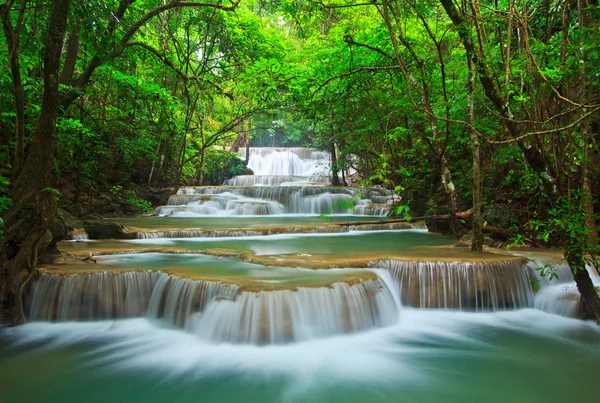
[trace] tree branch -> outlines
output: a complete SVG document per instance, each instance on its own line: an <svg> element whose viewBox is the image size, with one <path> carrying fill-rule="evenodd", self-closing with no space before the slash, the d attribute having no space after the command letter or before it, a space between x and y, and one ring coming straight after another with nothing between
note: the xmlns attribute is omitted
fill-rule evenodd
<svg viewBox="0 0 600 403"><path fill-rule="evenodd" d="M96 68L103 64L106 61L121 56L127 44L139 29L150 20L155 17L166 11L177 8L190 7L206 7L213 8L225 11L232 11L236 9L241 0L232 0L231 5L227 6L217 3L192 2L177 0L171 0L171 1L147 13L129 27L120 41L118 47L111 52L106 53L101 49L93 56L84 70L77 83L73 88L62 97L60 104L63 110L66 110L70 104L82 94ZM116 29L115 22L121 19L128 7L134 1L130 0L122 0L118 10L108 27L108 31L112 32ZM106 46L105 40L101 42L100 47Z"/></svg>
<svg viewBox="0 0 600 403"><path fill-rule="evenodd" d="M340 4L336 4L332 3L326 4L322 1L313 1L313 3L317 4L324 8L329 9L346 8L355 7L366 6L370 6L374 5L375 6L380 5L374 1L372 2L360 3L352 4L354 3Z"/></svg>
<svg viewBox="0 0 600 403"><path fill-rule="evenodd" d="M331 82L337 79L355 74L364 71L379 71L392 70L401 69L401 66L384 66L380 67L360 67L354 70L336 75L329 78L325 81L319 85L319 86L313 93L313 95L319 91L325 86Z"/></svg>

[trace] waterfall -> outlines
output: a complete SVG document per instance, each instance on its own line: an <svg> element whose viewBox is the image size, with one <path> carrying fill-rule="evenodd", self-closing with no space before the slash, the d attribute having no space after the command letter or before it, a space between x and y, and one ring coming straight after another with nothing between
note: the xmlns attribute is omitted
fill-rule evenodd
<svg viewBox="0 0 600 403"><path fill-rule="evenodd" d="M148 271L118 273L106 272L90 274L73 274L68 276L58 275L42 274L32 287L28 319L34 321L61 321L110 319L142 316L146 311L156 281L161 273Z"/></svg>
<svg viewBox="0 0 600 403"><path fill-rule="evenodd" d="M194 316L191 321L191 331L204 339L222 342L262 344L270 344L304 340L392 325L397 322L399 315L398 307L394 302L392 291L381 280L366 280L355 284L335 283L328 287L311 288L307 287L299 287L295 290L286 290L251 292L243 292L233 300L220 300L210 305L205 312Z"/></svg>
<svg viewBox="0 0 600 403"><path fill-rule="evenodd" d="M310 177L319 175L327 177L330 171L329 164L330 157L329 153L307 148L280 148L258 147L251 147L249 151L248 167L251 168L256 175L289 175ZM246 157L245 153L246 149L242 149L242 158Z"/></svg>
<svg viewBox="0 0 600 403"><path fill-rule="evenodd" d="M578 316L580 307L580 294L574 282L569 283L563 283L559 284L542 286L535 295L534 308L547 312L574 318Z"/></svg>
<svg viewBox="0 0 600 403"><path fill-rule="evenodd" d="M534 307L543 311L569 317L577 317L580 309L580 294L574 281L572 271L568 264L563 259L556 256L532 253L521 252L518 254L526 257L531 260L532 274L533 278L537 281L539 289L535 296ZM596 288L600 286L600 275L593 267L585 266ZM558 276L558 278L542 276L540 268L544 268L553 272Z"/></svg>
<svg viewBox="0 0 600 403"><path fill-rule="evenodd" d="M203 338L218 342L265 344L298 341L385 326L397 323L400 307L397 302L396 291L388 287L386 282L380 279L357 281L352 283L336 282L327 287L299 287L292 289L261 291L242 291L238 285L212 281L188 279L160 272L136 271L137 272L60 275L42 274L32 287L28 318L32 321L56 321L112 319L142 316L159 319L192 332Z"/></svg>
<svg viewBox="0 0 600 403"><path fill-rule="evenodd" d="M170 197L166 206L158 207L155 212L160 215L186 216L205 215L264 215L287 214L349 214L383 216L391 210L391 203L397 199L391 191L381 188L374 187L368 188L353 188L333 187L324 185L320 186L279 186L265 185L263 186L218 186L212 187L180 188L176 194ZM387 202L374 204L373 199ZM354 209L344 207L356 203Z"/></svg>
<svg viewBox="0 0 600 403"><path fill-rule="evenodd" d="M248 166L254 171L256 175L242 175L226 180L223 186L185 187L178 189L177 193L169 198L167 205L158 207L155 211L160 216L190 217L197 216L241 216L299 214L347 214L381 216L387 215L398 198L392 191L376 187L363 188L355 187L331 187L330 182L329 153L309 148L285 148L251 147ZM246 150L242 148L241 153L244 159ZM348 208L354 203L356 208Z"/></svg>
<svg viewBox="0 0 600 403"><path fill-rule="evenodd" d="M180 230L153 231L141 232L136 233L137 239L185 238L209 238L232 237L241 237L282 234L323 234L346 233L350 231L380 231L420 229L426 229L425 222L405 223L374 224L367 224L347 225L343 226L334 224L322 226L283 226L246 229L224 229L188 230L184 229Z"/></svg>
<svg viewBox="0 0 600 403"><path fill-rule="evenodd" d="M28 318L33 321L57 321L111 319L144 316L161 320L214 342L263 344L284 343L365 330L394 324L398 320L401 305L423 308L454 309L469 311L489 311L533 307L569 316L577 314L578 299L573 298L576 292L568 283L553 285L541 289L535 299L529 280L535 265L521 258L499 261L475 262L386 260L371 264L377 278L334 282L327 286L295 286L291 288L259 290L248 289L241 285L197 279L190 279L155 271L60 275L43 274L32 284L27 298Z"/></svg>
<svg viewBox="0 0 600 403"><path fill-rule="evenodd" d="M147 316L154 318L162 318L174 325L181 327L185 327L190 315L199 312L203 312L207 305L218 298L234 299L239 289L237 285L220 283L215 281L195 280L173 276L161 273L153 291L148 307Z"/></svg>
<svg viewBox="0 0 600 403"><path fill-rule="evenodd" d="M226 186L246 187L253 186L303 186L310 185L317 186L329 184L329 177L323 176L314 176L306 177L287 175L239 175L225 181Z"/></svg>
<svg viewBox="0 0 600 403"><path fill-rule="evenodd" d="M506 261L468 262L428 261L404 261L390 260L378 262L372 265L389 270L400 291L401 304L421 308L438 308L468 310L493 310L532 307L534 297L532 288L529 281L530 267L525 261L515 259Z"/></svg>

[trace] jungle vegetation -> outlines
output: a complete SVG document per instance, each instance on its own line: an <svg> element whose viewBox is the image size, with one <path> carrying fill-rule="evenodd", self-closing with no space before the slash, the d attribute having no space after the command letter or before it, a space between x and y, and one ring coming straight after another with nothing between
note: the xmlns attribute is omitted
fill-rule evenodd
<svg viewBox="0 0 600 403"><path fill-rule="evenodd" d="M102 194L116 195L141 210L150 207L138 189L214 183L246 169L231 151L252 145L310 146L332 151L335 185L348 185L343 174L350 165L358 171L361 183L392 188L404 198L396 213L417 215L450 214L449 231L458 236L472 229L472 251L482 251L483 233L495 229L509 244L562 247L581 293L586 317L600 320L600 300L584 267L586 260L597 266L600 150L600 9L596 0L423 0L223 0L187 1L179 0L5 0L0 6L0 137L0 322L14 324L23 321L20 293L34 273L39 257L68 231L59 209L67 208L78 217L89 213L84 206Z"/></svg>

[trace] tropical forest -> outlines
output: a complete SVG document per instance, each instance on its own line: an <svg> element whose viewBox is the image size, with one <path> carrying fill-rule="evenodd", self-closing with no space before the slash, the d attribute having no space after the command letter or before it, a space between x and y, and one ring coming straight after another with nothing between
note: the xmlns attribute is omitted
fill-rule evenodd
<svg viewBox="0 0 600 403"><path fill-rule="evenodd" d="M0 402L62 402L348 402L558 402L595 399L600 353L600 7L596 0L0 0L0 323Z"/></svg>

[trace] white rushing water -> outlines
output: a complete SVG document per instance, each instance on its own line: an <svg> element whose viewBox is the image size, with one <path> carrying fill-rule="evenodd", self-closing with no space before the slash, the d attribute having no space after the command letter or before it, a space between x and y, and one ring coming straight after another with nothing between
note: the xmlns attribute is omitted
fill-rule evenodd
<svg viewBox="0 0 600 403"><path fill-rule="evenodd" d="M33 287L28 319L58 321L111 319L144 316L151 318L162 319L171 324L182 327L204 339L222 342L261 344L284 343L365 330L395 324L398 318L400 307L397 287L389 287L389 281L379 280L365 280L350 284L339 282L326 287L300 287L271 291L241 292L237 285L212 281L187 279L158 272L139 271L122 273L75 274L67 277L43 274ZM384 276L388 273L378 272Z"/></svg>
<svg viewBox="0 0 600 403"><path fill-rule="evenodd" d="M179 189L177 194L170 197L167 206L158 207L155 212L161 215L186 217L215 215L228 216L255 215L304 214L314 215L327 214L386 215L390 210L392 203L398 199L391 191L378 187L365 188L347 187L283 185L279 186L245 186L187 187Z"/></svg>
<svg viewBox="0 0 600 403"><path fill-rule="evenodd" d="M290 344L263 346L211 342L189 333L159 327L145 319L80 323L33 323L6 330L12 341L20 345L48 343L55 349L84 343L95 347L86 347L87 369L100 365L122 374L146 372L162 374L166 379L185 378L198 383L201 379L239 375L250 378L255 382L266 381L273 382L281 376L293 381L285 393L302 397L321 387L345 387L355 382L372 390L371 399L377 398L375 391L394 383L402 392L394 401L402 397L409 401L492 401L523 401L523 391L516 386L515 376L539 367L540 372L560 357L564 360L576 353L585 354L585 358L592 366L600 357L596 347L600 331L593 323L564 318L530 309L497 313L471 313L405 309L400 322L395 325L370 331ZM474 391L474 383L488 392L472 400L447 398L460 390ZM440 396L433 400L428 391L441 387ZM523 379L524 384L535 383L538 375ZM536 391L538 398L552 386L548 385ZM559 371L563 376L555 378L559 385L569 374ZM411 386L418 395L405 396ZM490 365L476 366L473 359ZM549 401L545 399L524 399L528 401ZM495 390L501 383L506 391ZM513 346L509 343L515 339L521 340ZM468 362L475 368L468 370Z"/></svg>
<svg viewBox="0 0 600 403"><path fill-rule="evenodd" d="M287 290L252 292L243 292L231 300L222 300L210 305L204 313L194 315L188 327L202 339L223 342L259 344L273 344L307 340L345 333L351 333L396 324L400 308L392 294L396 291L380 281L367 280L351 285L341 282L325 288L298 287L297 290Z"/></svg>
<svg viewBox="0 0 600 403"><path fill-rule="evenodd" d="M376 263L376 267L381 267L387 269L401 291L401 298L404 305L422 308L437 308L475 310L491 310L527 308L532 306L534 298L533 291L529 281L530 269L526 262L517 260L477 262L449 261L404 261L389 260Z"/></svg>
<svg viewBox="0 0 600 403"><path fill-rule="evenodd" d="M535 308L543 311L569 317L576 317L579 315L580 301L580 294L575 283L571 269L564 259L533 252L519 252L514 254L526 257L531 261L531 276L537 283L539 288L535 295L534 304ZM594 285L600 288L600 275L595 268L588 266L586 268ZM558 277L542 276L542 268L547 271L553 271Z"/></svg>
<svg viewBox="0 0 600 403"><path fill-rule="evenodd" d="M304 177L313 177L317 176L326 177L330 175L330 154L327 152L306 148L297 147L287 148L255 147L250 147L250 151L248 167L252 169L255 175L282 175ZM246 149L241 149L242 159L246 157Z"/></svg>
<svg viewBox="0 0 600 403"><path fill-rule="evenodd" d="M398 198L394 193L383 188L331 187L330 182L329 153L308 148L287 148L251 147L248 165L256 174L236 176L226 181L223 186L189 187L180 188L169 200L167 206L158 207L155 212L161 216L186 217L217 216L244 216L300 214L310 215L329 214L346 214L386 216Z"/></svg>

